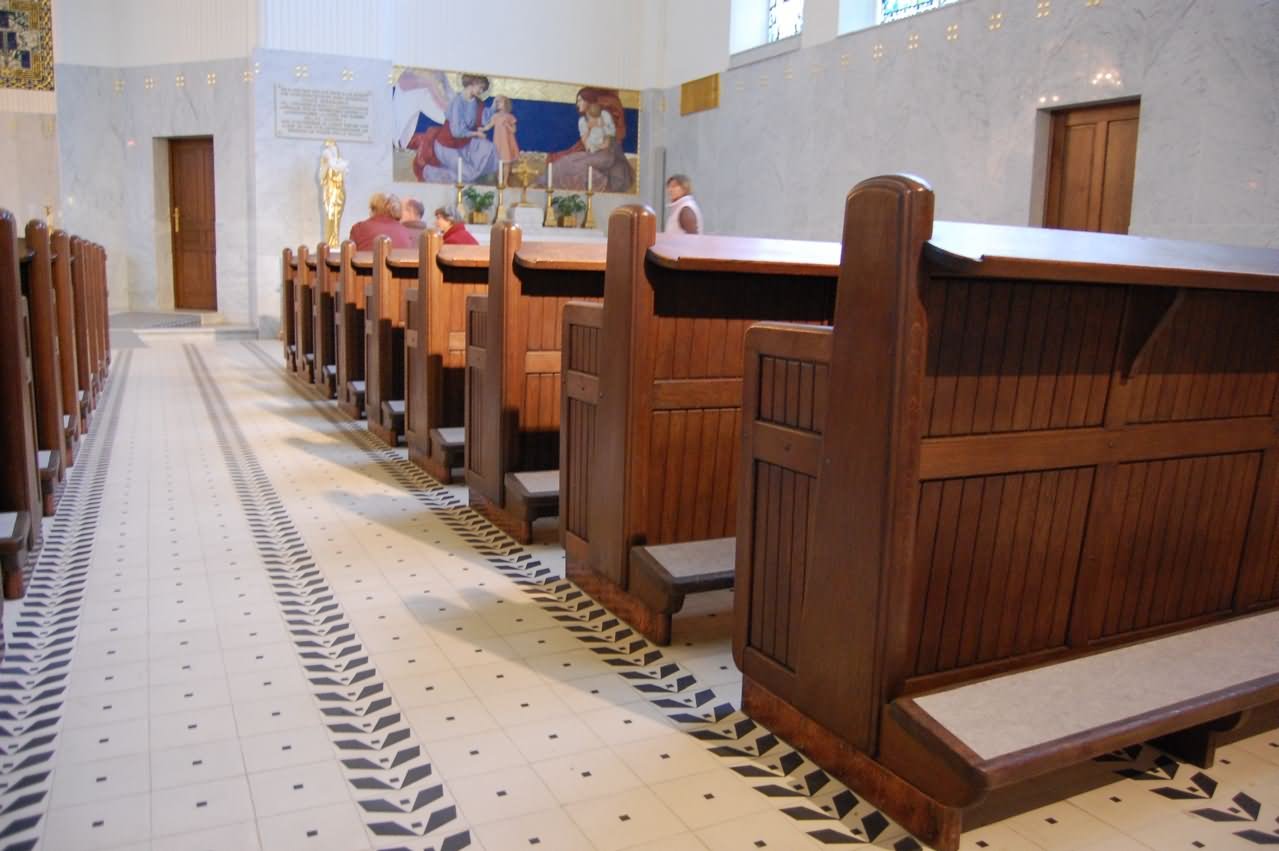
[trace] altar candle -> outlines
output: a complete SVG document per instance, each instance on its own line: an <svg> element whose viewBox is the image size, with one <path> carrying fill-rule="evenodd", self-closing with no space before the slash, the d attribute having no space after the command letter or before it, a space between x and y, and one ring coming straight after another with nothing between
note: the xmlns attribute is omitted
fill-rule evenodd
<svg viewBox="0 0 1279 851"><path fill-rule="evenodd" d="M462 179L462 162L460 156L457 161L457 182L459 185L463 182Z"/></svg>
<svg viewBox="0 0 1279 851"><path fill-rule="evenodd" d="M497 184L499 187L503 186L503 168L504 162L499 161L498 165L499 165L498 171Z"/></svg>
<svg viewBox="0 0 1279 851"><path fill-rule="evenodd" d="M587 191L590 192L593 190L593 172L592 168L588 165L588 172Z"/></svg>
<svg viewBox="0 0 1279 851"><path fill-rule="evenodd" d="M549 190L553 188L553 163L548 161L547 166L547 189Z"/></svg>

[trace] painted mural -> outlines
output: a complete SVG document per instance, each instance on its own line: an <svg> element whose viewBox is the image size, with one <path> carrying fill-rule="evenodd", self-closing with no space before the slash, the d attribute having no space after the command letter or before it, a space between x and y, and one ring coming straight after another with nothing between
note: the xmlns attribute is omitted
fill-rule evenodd
<svg viewBox="0 0 1279 851"><path fill-rule="evenodd" d="M0 87L5 88L51 91L54 87L54 71L50 0L0 0Z"/></svg>
<svg viewBox="0 0 1279 851"><path fill-rule="evenodd" d="M546 187L549 176L554 189L634 194L638 191L640 91L423 69L397 67L392 75L394 181L495 185L500 172L507 186Z"/></svg>

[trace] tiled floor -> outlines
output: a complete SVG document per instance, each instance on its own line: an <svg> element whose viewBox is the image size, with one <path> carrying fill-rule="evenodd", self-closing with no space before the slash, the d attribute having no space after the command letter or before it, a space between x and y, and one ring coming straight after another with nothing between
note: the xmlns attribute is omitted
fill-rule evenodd
<svg viewBox="0 0 1279 851"><path fill-rule="evenodd" d="M561 578L563 552L550 543L520 548L465 509L463 489L439 487L325 404L299 393L277 367L279 347L174 335L117 355L108 396L69 485L25 603L4 610L9 653L0 676L0 849L463 849L801 849L848 843L897 850L919 847L881 815L735 710L741 680L729 654L730 597L707 594L678 620L675 645L658 653ZM1214 849L1279 845L1279 735L1261 734L1226 747L1216 768L1202 773L1146 747L1082 766L995 803L964 839L965 849Z"/></svg>

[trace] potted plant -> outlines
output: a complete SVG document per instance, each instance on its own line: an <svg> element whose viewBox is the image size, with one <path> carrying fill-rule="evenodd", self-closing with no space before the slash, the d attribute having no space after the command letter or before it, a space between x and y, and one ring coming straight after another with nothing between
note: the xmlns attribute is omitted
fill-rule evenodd
<svg viewBox="0 0 1279 851"><path fill-rule="evenodd" d="M580 195L575 194L561 195L555 197L552 203L557 215L559 227L577 227L577 216L586 210L586 204Z"/></svg>
<svg viewBox="0 0 1279 851"><path fill-rule="evenodd" d="M471 185L463 191L463 199L471 211L468 217L468 221L473 224L485 224L489 221L487 211L495 202L495 191L482 191Z"/></svg>

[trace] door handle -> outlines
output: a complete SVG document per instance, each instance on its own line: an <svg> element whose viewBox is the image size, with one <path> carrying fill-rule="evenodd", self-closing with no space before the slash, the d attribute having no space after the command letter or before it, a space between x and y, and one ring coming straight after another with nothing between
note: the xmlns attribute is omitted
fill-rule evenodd
<svg viewBox="0 0 1279 851"><path fill-rule="evenodd" d="M174 206L171 213L172 221L172 229L175 234L180 233L180 207Z"/></svg>

